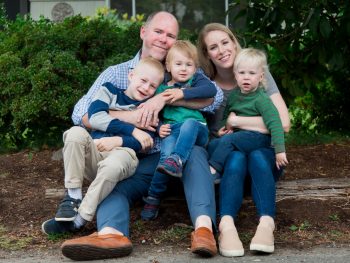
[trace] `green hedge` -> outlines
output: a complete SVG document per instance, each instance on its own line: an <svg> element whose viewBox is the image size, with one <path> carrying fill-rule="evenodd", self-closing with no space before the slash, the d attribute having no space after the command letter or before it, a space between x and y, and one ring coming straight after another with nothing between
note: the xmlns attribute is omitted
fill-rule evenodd
<svg viewBox="0 0 350 263"><path fill-rule="evenodd" d="M108 66L125 61L133 57L142 45L139 38L140 22L132 22L122 23L121 21L100 17L93 19L89 19L78 16L71 17L60 23L56 23L43 19L39 21L27 20L20 18L13 22L5 20L0 16L3 26L0 30L0 148L5 150L41 146L45 144L54 145L61 141L62 132L72 125L70 117L74 105L77 101L89 88L100 72Z"/></svg>
<svg viewBox="0 0 350 263"><path fill-rule="evenodd" d="M277 0L273 1L247 0L231 1L230 9L231 17L234 21L235 29L245 40L240 42L267 50L270 69L284 97L290 105L290 112L292 117L293 129L313 133L333 131L349 134L350 128L350 46L350 1L313 1Z"/></svg>

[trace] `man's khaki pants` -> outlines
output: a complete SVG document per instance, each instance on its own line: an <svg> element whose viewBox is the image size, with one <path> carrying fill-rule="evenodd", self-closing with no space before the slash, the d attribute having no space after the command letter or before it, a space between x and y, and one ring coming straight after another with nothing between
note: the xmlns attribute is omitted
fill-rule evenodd
<svg viewBox="0 0 350 263"><path fill-rule="evenodd" d="M83 199L78 211L83 218L88 221L92 220L95 214L97 207L103 199L109 195L118 182L134 174L138 164L138 160L134 150L124 147L118 147L108 152L99 152L90 134L82 127L75 126L64 132L63 137L64 145L63 152L65 175L65 188L82 188L84 177L91 182L86 194Z"/></svg>

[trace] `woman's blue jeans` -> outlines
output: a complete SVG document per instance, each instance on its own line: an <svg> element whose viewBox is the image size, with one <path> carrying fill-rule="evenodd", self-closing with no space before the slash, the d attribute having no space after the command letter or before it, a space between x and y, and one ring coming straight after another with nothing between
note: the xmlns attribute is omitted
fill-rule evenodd
<svg viewBox="0 0 350 263"><path fill-rule="evenodd" d="M235 150L243 153L248 154L253 151L265 147L271 147L271 136L267 134L260 133L260 132L244 130L240 130L223 136L218 139L219 141L214 151L210 155L209 163L217 172L222 173L224 166L226 160L230 153Z"/></svg>
<svg viewBox="0 0 350 263"><path fill-rule="evenodd" d="M275 217L276 209L275 201L276 191L275 183L282 173L282 170L277 170L275 163L275 154L273 148L262 148L253 151L247 155L238 151L233 151L228 157L225 163L224 172L220 184L219 202L220 216L229 215L235 218L238 214L243 200L245 185L245 181L249 176L251 180L251 191L252 197L257 209L258 216L269 215L267 216ZM209 151L214 148L215 141L214 140L209 148Z"/></svg>

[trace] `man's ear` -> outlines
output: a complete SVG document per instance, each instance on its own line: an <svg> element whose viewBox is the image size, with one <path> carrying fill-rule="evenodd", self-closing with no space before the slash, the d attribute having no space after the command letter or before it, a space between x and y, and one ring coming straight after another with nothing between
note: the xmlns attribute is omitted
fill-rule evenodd
<svg viewBox="0 0 350 263"><path fill-rule="evenodd" d="M146 31L144 24L142 27L141 25L140 32L140 36L141 40L144 40L145 31Z"/></svg>

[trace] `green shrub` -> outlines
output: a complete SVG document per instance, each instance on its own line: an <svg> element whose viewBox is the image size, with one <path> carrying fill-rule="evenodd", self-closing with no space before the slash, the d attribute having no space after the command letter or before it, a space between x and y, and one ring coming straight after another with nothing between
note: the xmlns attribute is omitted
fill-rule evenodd
<svg viewBox="0 0 350 263"><path fill-rule="evenodd" d="M62 132L72 125L70 118L74 105L78 100L90 87L100 72L106 67L132 58L139 49L141 42L139 38L140 22L130 22L127 26L121 22L119 27L114 20L100 17L89 19L78 16L65 19L62 23L55 23L42 18L38 21L20 18L12 22L6 20L6 25L0 33L0 149L19 149L25 147L39 147L44 144L55 145L61 142ZM0 13L0 20L5 19Z"/></svg>
<svg viewBox="0 0 350 263"><path fill-rule="evenodd" d="M142 43L139 36L140 29L143 16L137 15L138 21L119 18L118 14L109 10L101 9L95 17L85 18L78 15L66 19L58 24L42 18L38 21L19 17L14 21L8 21L0 8L0 21L3 25L0 31L0 150L16 150L26 147L40 147L45 144L50 145L60 144L63 131L72 125L70 117L74 106L78 99L85 94L99 74L108 66L117 64L131 59L141 47ZM183 30L180 35L184 38L194 40L193 35L188 31Z"/></svg>
<svg viewBox="0 0 350 263"><path fill-rule="evenodd" d="M234 18L235 30L242 35L247 46L254 46L268 50L268 57L270 69L291 109L294 125L297 129L307 131L318 131L325 132L329 131L350 132L350 105L349 101L350 71L350 1L309 1L277 0L273 1L239 0L230 2L231 11Z"/></svg>

